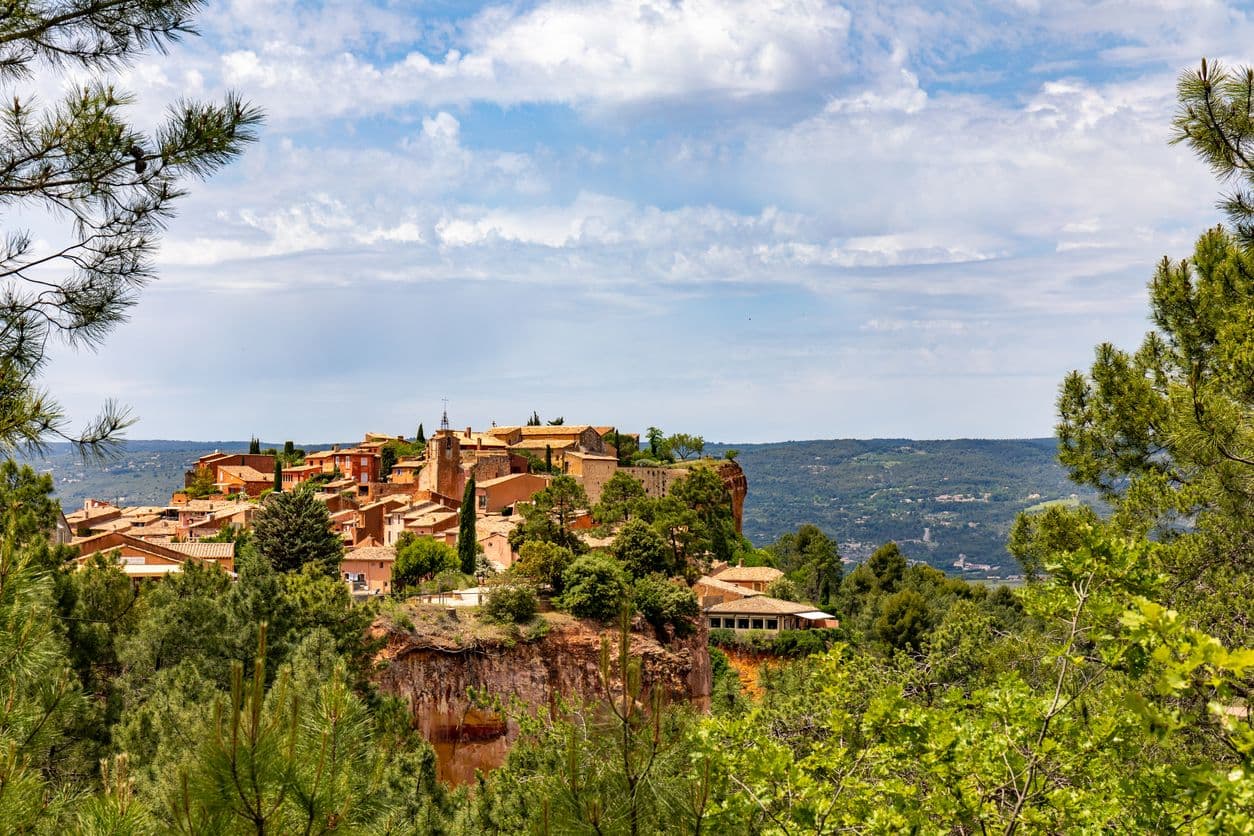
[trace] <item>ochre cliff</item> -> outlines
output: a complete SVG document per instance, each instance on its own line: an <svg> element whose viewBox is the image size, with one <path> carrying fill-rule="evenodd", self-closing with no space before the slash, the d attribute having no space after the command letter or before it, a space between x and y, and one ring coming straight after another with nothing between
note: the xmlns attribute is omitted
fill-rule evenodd
<svg viewBox="0 0 1254 836"><path fill-rule="evenodd" d="M459 648L415 634L390 629L374 680L381 690L408 701L414 725L436 746L444 779L461 783L473 777L473 769L498 765L518 732L517 724L471 702L470 691L499 699L504 706L516 701L534 712L549 712L559 701L596 700L604 696L599 674L602 635L617 642L617 631L552 613L553 625L542 639L509 643L490 640ZM641 660L644 687L660 686L670 701L707 706L712 678L705 630L661 644L651 628L631 632L631 655Z"/></svg>

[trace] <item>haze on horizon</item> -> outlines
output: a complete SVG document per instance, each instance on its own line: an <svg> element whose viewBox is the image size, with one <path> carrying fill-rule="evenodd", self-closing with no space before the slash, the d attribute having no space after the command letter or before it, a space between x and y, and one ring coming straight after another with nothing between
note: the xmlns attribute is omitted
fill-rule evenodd
<svg viewBox="0 0 1254 836"><path fill-rule="evenodd" d="M454 426L520 423L531 413L639 430L651 425L737 443L815 438L1037 437L1051 435L1057 386L1068 369L1087 366L1098 341L1134 346L1146 328L1145 284L1158 258L1186 256L1199 232L1219 221L1217 183L1187 149L1167 146L1176 75L1205 56L1237 64L1254 36L1250 15L1237 3L1028 2L939 12L929 4L789 1L413 4L237 0L209 5L199 23L203 34L121 72L117 80L153 118L179 95L211 98L231 87L268 111L262 141L229 171L195 187L165 237L158 280L97 355L57 350L43 383L81 420L112 396L140 416L131 438L354 439L366 430L398 433L437 427L444 397Z"/></svg>

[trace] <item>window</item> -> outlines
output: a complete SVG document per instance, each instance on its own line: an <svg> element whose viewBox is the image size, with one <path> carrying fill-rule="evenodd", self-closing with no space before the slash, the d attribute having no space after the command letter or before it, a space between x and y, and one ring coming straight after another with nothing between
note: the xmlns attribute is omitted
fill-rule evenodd
<svg viewBox="0 0 1254 836"><path fill-rule="evenodd" d="M486 508L487 499L486 494L480 494L478 498L479 502L478 503L480 508Z"/></svg>
<svg viewBox="0 0 1254 836"><path fill-rule="evenodd" d="M364 456L362 457L361 458L361 465L364 466L368 466L369 462L369 458Z"/></svg>
<svg viewBox="0 0 1254 836"><path fill-rule="evenodd" d="M771 630L777 630L778 626L777 619L766 619L766 629Z"/></svg>
<svg viewBox="0 0 1254 836"><path fill-rule="evenodd" d="M749 629L750 621L748 618L739 618L737 622L737 629Z"/></svg>
<svg viewBox="0 0 1254 836"><path fill-rule="evenodd" d="M756 619L752 619L752 629L759 630L763 629L763 619L759 618L754 618Z"/></svg>
<svg viewBox="0 0 1254 836"><path fill-rule="evenodd" d="M717 617L711 617L709 620L709 626L712 628L721 628L721 619Z"/></svg>

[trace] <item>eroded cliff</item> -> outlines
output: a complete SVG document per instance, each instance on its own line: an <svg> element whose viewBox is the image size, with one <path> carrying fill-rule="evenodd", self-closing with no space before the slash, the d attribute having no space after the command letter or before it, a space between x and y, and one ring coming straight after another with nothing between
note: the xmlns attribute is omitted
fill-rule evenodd
<svg viewBox="0 0 1254 836"><path fill-rule="evenodd" d="M615 630L557 613L548 613L550 628L545 636L530 641L485 637L452 643L444 636L377 625L387 640L374 681L385 692L407 699L415 726L436 746L442 778L456 783L472 779L474 769L498 766L518 732L517 723L471 700L471 692L499 700L502 705L520 704L532 712L549 712L561 700L598 700L604 696L599 673L602 636L618 639ZM660 686L671 702L689 702L703 708L708 704L712 677L705 630L699 630L690 636L659 642L650 627L642 626L631 633L631 655L641 660L644 687Z"/></svg>

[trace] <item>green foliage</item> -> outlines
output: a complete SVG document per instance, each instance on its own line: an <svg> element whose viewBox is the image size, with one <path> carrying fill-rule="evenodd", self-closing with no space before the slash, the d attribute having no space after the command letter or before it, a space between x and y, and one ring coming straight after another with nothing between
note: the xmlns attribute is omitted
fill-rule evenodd
<svg viewBox="0 0 1254 836"><path fill-rule="evenodd" d="M415 439L417 443L425 445L426 439L423 425L420 421L418 428Z"/></svg>
<svg viewBox="0 0 1254 836"><path fill-rule="evenodd" d="M1094 511L1088 506L1069 507L1053 505L1038 513L1025 513L1017 517L1010 531L1006 549L1019 561L1028 580L1035 579L1054 555L1074 551L1081 547L1085 530L1102 524Z"/></svg>
<svg viewBox="0 0 1254 836"><path fill-rule="evenodd" d="M531 621L538 613L538 601L534 590L529 586L518 584L503 584L492 587L482 611L489 620L501 623L520 624Z"/></svg>
<svg viewBox="0 0 1254 836"><path fill-rule="evenodd" d="M876 620L874 627L877 637L893 649L919 649L929 630L929 614L926 602L917 592L907 589L889 595L882 603L879 616Z"/></svg>
<svg viewBox="0 0 1254 836"><path fill-rule="evenodd" d="M473 476L467 480L459 511L459 528L457 542L457 551L461 573L468 575L474 574L476 566L476 549L478 545L476 534L476 504L475 481Z"/></svg>
<svg viewBox="0 0 1254 836"><path fill-rule="evenodd" d="M563 573L563 592L556 602L561 608L578 617L607 621L617 615L628 598L629 587L627 574L621 564L605 553L594 553L576 558Z"/></svg>
<svg viewBox="0 0 1254 836"><path fill-rule="evenodd" d="M192 480L185 489L187 496L192 499L200 499L216 494L218 490L213 480L212 471L208 468L198 468Z"/></svg>
<svg viewBox="0 0 1254 836"><path fill-rule="evenodd" d="M866 562L867 567L873 575L878 589L883 592L890 593L896 590L902 579L906 569L906 561L895 542L890 541L876 550Z"/></svg>
<svg viewBox="0 0 1254 836"><path fill-rule="evenodd" d="M250 439L248 454L253 455L257 455L261 453L260 440L255 436Z"/></svg>
<svg viewBox="0 0 1254 836"><path fill-rule="evenodd" d="M666 448L682 461L694 456L700 456L704 451L705 443L703 437L684 433L677 433L668 437L666 441Z"/></svg>
<svg viewBox="0 0 1254 836"><path fill-rule="evenodd" d="M634 585L633 596L635 607L644 617L646 621L660 633L669 627L677 635L682 636L691 633L700 612L696 596L686 584L676 582L661 574L651 574L639 578Z"/></svg>
<svg viewBox="0 0 1254 836"><path fill-rule="evenodd" d="M383 480L387 481L397 461L397 453L395 447L390 444L386 444L380 451L380 473Z"/></svg>
<svg viewBox="0 0 1254 836"><path fill-rule="evenodd" d="M483 834L547 833L657 834L736 833L735 822L714 814L714 801L730 792L728 777L714 774L692 715L682 707L666 706L661 690L646 686L640 658L633 655L629 632L623 623L616 642L604 637L598 675L602 698L590 704L560 705L553 720L520 717L523 734L505 763L477 788L467 830Z"/></svg>
<svg viewBox="0 0 1254 836"><path fill-rule="evenodd" d="M74 742L69 736L78 713L87 709L78 680L70 665L63 637L58 634L53 579L27 546L14 538L16 526L9 522L0 541L0 819L10 831L31 830L58 810L57 788L60 768L69 760L65 749Z"/></svg>
<svg viewBox="0 0 1254 836"><path fill-rule="evenodd" d="M388 481L393 468L401 458L415 458L421 456L425 449L425 437L422 432L422 425L419 424L419 437L414 442L410 443L397 440L391 440L384 444L380 451L380 473L383 480Z"/></svg>
<svg viewBox="0 0 1254 836"><path fill-rule="evenodd" d="M510 568L510 574L525 578L538 585L549 587L556 595L562 591L564 584L563 576L566 570L574 560L574 553L567 548L551 543L538 540L524 542L519 552L519 558Z"/></svg>
<svg viewBox="0 0 1254 836"><path fill-rule="evenodd" d="M412 591L424 580L446 570L455 569L459 567L459 559L456 551L446 544L431 537L417 537L411 532L403 532L395 543L396 555L392 571L392 586L395 593L402 594Z"/></svg>
<svg viewBox="0 0 1254 836"><path fill-rule="evenodd" d="M716 469L708 463L701 462L689 468L685 477L674 485L669 496L659 500L655 524L671 544L677 560L700 574L707 572L709 560L733 563L741 543L736 533L731 510L731 496Z"/></svg>
<svg viewBox="0 0 1254 836"><path fill-rule="evenodd" d="M54 531L61 510L52 498L53 484L51 474L37 474L30 468L7 459L0 463L0 517L9 529L9 535L15 543L25 544L30 542L39 534L47 535Z"/></svg>
<svg viewBox="0 0 1254 836"><path fill-rule="evenodd" d="M631 519L637 508L646 495L643 484L623 471L616 471L603 485L599 503L593 509L594 519L601 524L614 525Z"/></svg>
<svg viewBox="0 0 1254 836"><path fill-rule="evenodd" d="M1241 245L1249 249L1254 243L1254 196L1249 189L1254 181L1254 117L1249 103L1254 99L1254 73L1248 68L1227 69L1217 61L1202 60L1199 70L1183 73L1176 88L1180 106L1174 121L1172 143L1187 143L1221 180L1241 184L1220 203L1227 214Z"/></svg>
<svg viewBox="0 0 1254 836"><path fill-rule="evenodd" d="M327 507L308 490L299 490L289 493L276 493L268 497L257 514L254 522L251 541L258 553L267 559L275 569L282 572L297 571L308 565L332 577L337 577L343 550L341 540L331 529L331 523Z"/></svg>
<svg viewBox="0 0 1254 836"><path fill-rule="evenodd" d="M282 478L282 463L276 458L274 466L273 483L273 493L280 493L283 491Z"/></svg>
<svg viewBox="0 0 1254 836"><path fill-rule="evenodd" d="M655 529L640 519L634 519L629 521L620 529L611 546L611 551L632 577L643 578L655 572L669 577L685 568L677 564L674 552Z"/></svg>
<svg viewBox="0 0 1254 836"><path fill-rule="evenodd" d="M803 525L796 532L783 535L770 549L775 559L775 563L797 587L788 600L807 600L815 602L821 607L829 607L841 586L843 570L842 562L835 545L816 525Z"/></svg>
<svg viewBox="0 0 1254 836"><path fill-rule="evenodd" d="M526 541L537 540L562 546L577 553L586 551L587 547L571 527L578 511L587 509L589 505L588 498L582 486L573 477L561 475L554 477L546 487L534 495L531 502L518 505L525 521L510 533L510 545L518 550Z"/></svg>
<svg viewBox="0 0 1254 836"><path fill-rule="evenodd" d="M664 432L658 427L650 426L646 432L646 437L649 442L650 448L650 455L655 459L663 458L665 436Z"/></svg>
<svg viewBox="0 0 1254 836"><path fill-rule="evenodd" d="M781 600L793 602L797 602L801 600L801 594L796 584L786 576L778 578L766 586L765 593L767 596Z"/></svg>
<svg viewBox="0 0 1254 836"><path fill-rule="evenodd" d="M341 829L371 831L386 827L395 816L425 807L423 784L430 788L431 761L411 738L399 738L373 720L367 706L352 692L344 665L321 634L312 633L268 687L265 673L264 630L249 681L244 679L242 664L232 669L230 696L215 699L208 725L180 769L180 779L162 795L164 813L179 831L324 832ZM419 780L401 780L401 776L417 767Z"/></svg>
<svg viewBox="0 0 1254 836"><path fill-rule="evenodd" d="M723 648L758 656L770 656L780 658L796 658L826 652L847 638L846 634L838 628L816 628L800 630L769 631L761 630L740 631L722 628L709 630L709 643L715 648Z"/></svg>

